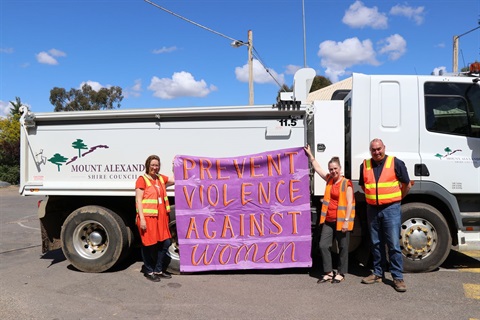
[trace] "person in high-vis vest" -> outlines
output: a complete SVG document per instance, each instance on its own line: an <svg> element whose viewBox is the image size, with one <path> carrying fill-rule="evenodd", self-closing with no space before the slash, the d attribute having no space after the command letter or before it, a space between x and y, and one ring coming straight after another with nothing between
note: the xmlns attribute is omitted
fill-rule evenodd
<svg viewBox="0 0 480 320"><path fill-rule="evenodd" d="M137 214L136 217L136 224L138 228L142 242L141 252L143 261L143 271L146 278L151 281L158 282L163 278L171 278L171 274L166 271L169 261L167 254L168 249L171 244L171 235L169 229L169 217L170 207L167 195L166 188L174 184L174 178L159 174L160 168L160 158L156 155L151 155L146 159L145 166L145 174L137 178L135 188L135 198Z"/></svg>
<svg viewBox="0 0 480 320"><path fill-rule="evenodd" d="M322 226L319 245L322 258L324 276L316 282L319 283L339 283L345 279L345 275L348 271L349 232L353 230L355 214L355 202L352 182L341 175L341 166L339 157L333 157L328 163L328 174L313 157L309 144L304 149L314 169L326 183L323 202L321 207L320 222ZM333 271L331 250L332 243L334 236L338 244L339 254L337 273Z"/></svg>
<svg viewBox="0 0 480 320"><path fill-rule="evenodd" d="M385 244L388 248L389 262L389 270L393 279L394 289L399 292L406 292L406 286L403 275L403 258L400 246L401 218L401 201L409 191L411 186L407 169L404 162L397 158L385 155L385 146L381 139L373 139L370 144L371 158L364 160L360 167L359 183L365 194L367 206L367 219L370 233L373 261L373 271L371 275L363 279L361 283L370 284L382 282L386 268L387 262L385 250Z"/></svg>

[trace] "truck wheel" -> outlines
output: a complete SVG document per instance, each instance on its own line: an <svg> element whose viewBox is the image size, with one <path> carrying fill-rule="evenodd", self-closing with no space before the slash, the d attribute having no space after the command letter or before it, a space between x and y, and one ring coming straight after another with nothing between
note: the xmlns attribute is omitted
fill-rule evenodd
<svg viewBox="0 0 480 320"><path fill-rule="evenodd" d="M438 210L428 204L418 203L409 203L402 206L402 220L400 244L404 258L404 272L426 272L431 271L439 267L445 260L450 252L451 244L451 235L446 220Z"/></svg>
<svg viewBox="0 0 480 320"><path fill-rule="evenodd" d="M62 226L61 234L62 250L65 256L74 267L83 272L102 272L109 269L123 258L129 246L129 236L128 231L122 219L114 212L106 208L98 206L86 206L76 210L69 215Z"/></svg>
<svg viewBox="0 0 480 320"><path fill-rule="evenodd" d="M170 258L170 263L168 269L168 271L174 274L180 274L180 257L177 232L176 225L175 210L175 206L171 206L171 211L169 215L170 220L169 225L170 232L172 237L171 240L172 242L169 248L167 253Z"/></svg>

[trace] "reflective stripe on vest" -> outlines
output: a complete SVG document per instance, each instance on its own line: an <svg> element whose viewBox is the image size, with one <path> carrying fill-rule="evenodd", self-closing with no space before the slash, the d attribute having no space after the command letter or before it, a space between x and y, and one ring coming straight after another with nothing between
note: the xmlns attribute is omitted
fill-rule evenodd
<svg viewBox="0 0 480 320"><path fill-rule="evenodd" d="M343 177L341 184L337 209L336 231L341 231L346 215L348 201L347 200L347 189L349 180ZM326 188L324 194L324 198L322 203L320 219L320 224L325 222L327 212L330 201L330 195L333 184L333 179L329 178L327 182ZM348 231L353 230L355 214L355 200L353 197L352 204L352 208L349 219L348 226Z"/></svg>
<svg viewBox="0 0 480 320"><path fill-rule="evenodd" d="M364 170L363 168L364 181L365 195L367 203L371 205L384 205L396 202L401 201L401 185L397 178L395 173L394 158L393 156L388 156L386 160L378 181L376 181L373 168L372 167L371 159L364 160Z"/></svg>
<svg viewBox="0 0 480 320"><path fill-rule="evenodd" d="M142 210L144 215L153 216L157 216L158 214L158 192L155 186L153 186L149 178L145 175L143 176L146 186L144 192L142 202ZM138 212L138 207L137 210Z"/></svg>
<svg viewBox="0 0 480 320"><path fill-rule="evenodd" d="M163 193L164 197L165 207L167 215L170 211L170 207L167 194L166 192L166 188L164 180L161 175L157 175L160 183L159 188L162 190L157 191L156 187L152 185L151 181L145 174L143 177L146 183L146 187L144 191L144 197L142 200L142 206L144 215L154 216L158 215L158 202L159 194Z"/></svg>
<svg viewBox="0 0 480 320"><path fill-rule="evenodd" d="M166 190L166 186L163 177L160 175L158 175L161 185L162 191L164 195L164 201L167 214L168 213L171 211L167 194Z"/></svg>

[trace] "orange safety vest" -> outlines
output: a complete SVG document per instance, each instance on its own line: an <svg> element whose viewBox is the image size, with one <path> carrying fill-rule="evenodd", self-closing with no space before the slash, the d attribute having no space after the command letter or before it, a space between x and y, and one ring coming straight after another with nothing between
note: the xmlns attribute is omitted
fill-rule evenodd
<svg viewBox="0 0 480 320"><path fill-rule="evenodd" d="M372 159L364 160L363 166L364 188L366 200L369 205L385 205L401 201L402 197L401 188L401 184L396 177L394 165L394 157L388 155L378 181L376 181L371 161Z"/></svg>
<svg viewBox="0 0 480 320"><path fill-rule="evenodd" d="M346 217L347 209L347 190L349 179L343 178L341 182L337 211L336 230L341 231L344 221ZM330 200L330 195L331 189L334 183L331 177L327 182L321 209L320 224L324 223L326 218L327 213ZM355 214L355 198L353 198L352 203L352 208L349 219L348 226L348 231L353 230Z"/></svg>
<svg viewBox="0 0 480 320"><path fill-rule="evenodd" d="M159 212L158 211L158 202L159 198L158 193L156 189L152 184L149 178L145 174L143 177L146 183L146 187L144 191L144 195L142 201L143 214L150 216L157 216ZM170 212L170 207L166 190L166 186L163 178L161 175L157 175L159 179L160 185L160 194L165 195L163 197L167 214ZM137 210L138 213L138 207Z"/></svg>

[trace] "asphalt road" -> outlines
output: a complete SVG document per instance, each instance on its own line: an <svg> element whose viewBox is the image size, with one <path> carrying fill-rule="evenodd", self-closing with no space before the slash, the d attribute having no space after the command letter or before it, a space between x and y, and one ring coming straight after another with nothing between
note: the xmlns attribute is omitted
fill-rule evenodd
<svg viewBox="0 0 480 320"><path fill-rule="evenodd" d="M316 284L318 274L312 269L296 269L269 271L221 272L181 275L156 283L149 282L141 274L141 259L135 254L125 263L106 273L96 274L79 272L72 268L60 250L41 256L39 223L36 217L37 202L41 197L20 197L15 187L3 187L0 191L0 319L241 319L444 319L480 319L480 260L453 251L444 265L437 271L421 274L406 274L405 279L408 289L407 293L398 293L387 283L364 285L360 283L361 278L369 274L369 270L353 262L345 281L339 284Z"/></svg>

